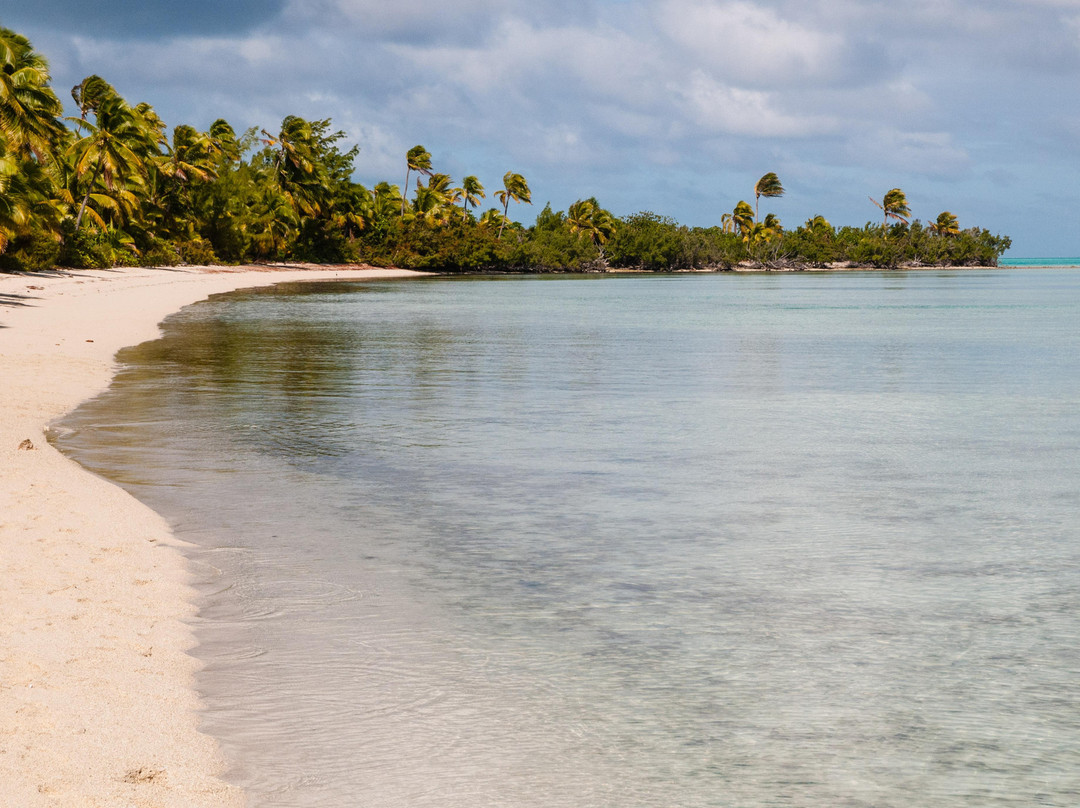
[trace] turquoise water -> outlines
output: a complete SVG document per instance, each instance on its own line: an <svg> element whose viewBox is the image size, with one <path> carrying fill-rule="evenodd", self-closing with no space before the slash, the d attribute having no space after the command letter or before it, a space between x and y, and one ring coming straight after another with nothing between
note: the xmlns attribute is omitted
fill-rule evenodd
<svg viewBox="0 0 1080 808"><path fill-rule="evenodd" d="M1060 257L1053 258L1002 258L999 262L1000 266L1005 267L1080 267L1080 258Z"/></svg>
<svg viewBox="0 0 1080 808"><path fill-rule="evenodd" d="M168 320L162 339L122 352L123 369L110 391L61 424L61 447L160 510L190 542L202 594L199 635L206 730L218 737L253 806L1072 806L1080 790L1080 270L469 279L289 286L213 298Z"/></svg>

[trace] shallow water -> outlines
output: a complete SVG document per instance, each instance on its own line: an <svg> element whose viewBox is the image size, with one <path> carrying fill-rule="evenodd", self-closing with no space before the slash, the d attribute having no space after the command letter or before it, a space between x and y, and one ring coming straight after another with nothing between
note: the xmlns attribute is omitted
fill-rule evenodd
<svg viewBox="0 0 1080 808"><path fill-rule="evenodd" d="M60 424L61 448L154 506L191 542L202 593L199 633L206 730L219 738L254 806L1067 806L1080 800L1080 269L669 277L453 279L280 287L213 298L168 320L163 339L122 352L123 368L111 390Z"/></svg>

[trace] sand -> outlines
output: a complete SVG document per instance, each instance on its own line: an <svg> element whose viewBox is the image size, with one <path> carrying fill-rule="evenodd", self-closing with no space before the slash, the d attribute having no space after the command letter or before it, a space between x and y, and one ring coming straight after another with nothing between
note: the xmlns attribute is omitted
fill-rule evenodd
<svg viewBox="0 0 1080 808"><path fill-rule="evenodd" d="M91 474L53 449L44 434L48 424L107 387L115 369L113 358L117 349L157 337L157 324L170 313L215 293L300 279L396 277L419 274L401 270L246 269L189 268L76 271L29 276L0 276L0 791L0 806L27 808L38 806L193 808L244 805L244 795L218 778L225 764L214 741L198 731L199 701L192 682L199 664L187 653L195 643L190 622L197 618L182 546L160 517L120 489Z"/></svg>

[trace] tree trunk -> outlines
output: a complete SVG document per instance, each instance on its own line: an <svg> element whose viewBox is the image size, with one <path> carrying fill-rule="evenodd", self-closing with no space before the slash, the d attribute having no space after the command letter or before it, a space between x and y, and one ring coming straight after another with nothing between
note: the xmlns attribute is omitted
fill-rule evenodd
<svg viewBox="0 0 1080 808"><path fill-rule="evenodd" d="M99 159L95 172L90 182L86 193L81 203L75 224L75 232L77 233L80 227L81 223L93 186L99 175L103 165L103 159Z"/></svg>
<svg viewBox="0 0 1080 808"><path fill-rule="evenodd" d="M503 219L500 224L500 228L497 236L497 240L501 240L501 236L504 228L507 216L509 200L509 195L508 195L504 204L504 215Z"/></svg>

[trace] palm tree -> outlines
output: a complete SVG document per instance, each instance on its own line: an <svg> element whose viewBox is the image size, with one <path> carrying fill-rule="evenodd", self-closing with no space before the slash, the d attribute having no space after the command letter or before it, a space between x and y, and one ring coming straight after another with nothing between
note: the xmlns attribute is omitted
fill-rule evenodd
<svg viewBox="0 0 1080 808"><path fill-rule="evenodd" d="M740 201L734 208L731 219L735 232L741 236L745 236L755 222L755 216L754 209L745 201Z"/></svg>
<svg viewBox="0 0 1080 808"><path fill-rule="evenodd" d="M814 232L828 232L832 231L832 225L825 217L819 214L806 221L804 225L805 229Z"/></svg>
<svg viewBox="0 0 1080 808"><path fill-rule="evenodd" d="M38 229L58 233L63 207L60 197L59 176L61 169L56 159L70 134L61 123L62 105L49 85L50 79L47 61L35 52L26 38L6 28L0 28L0 253L4 252L12 238Z"/></svg>
<svg viewBox="0 0 1080 808"><path fill-rule="evenodd" d="M887 192L880 203L871 197L871 201L884 213L884 226L888 225L889 219L894 219L907 224L911 213L904 193L897 187Z"/></svg>
<svg viewBox="0 0 1080 808"><path fill-rule="evenodd" d="M930 225L930 229L937 234L943 236L954 236L960 233L957 217L950 212L946 211L938 215L935 223Z"/></svg>
<svg viewBox="0 0 1080 808"><path fill-rule="evenodd" d="M6 151L4 140L0 140L0 254L5 251L10 240L27 228L32 214L32 191L27 185L21 168L24 163Z"/></svg>
<svg viewBox="0 0 1080 808"><path fill-rule="evenodd" d="M595 197L584 200L578 200L569 207L567 213L567 220L571 233L586 234L603 255L602 245L606 243L615 232L616 224L614 217L606 210L600 207Z"/></svg>
<svg viewBox="0 0 1080 808"><path fill-rule="evenodd" d="M418 171L423 174L430 176L431 172L431 154L421 145L417 145L408 150L406 157L407 163L407 170L404 188L407 192L409 185L409 180L410 172L414 170ZM401 216L404 218L406 207L406 197L403 193L401 204Z"/></svg>
<svg viewBox="0 0 1080 808"><path fill-rule="evenodd" d="M193 126L181 125L174 128L172 143L166 146L166 153L159 162L158 168L166 176L184 184L194 180L204 181L215 177L217 172L214 159L218 152L215 142L208 134L198 132Z"/></svg>
<svg viewBox="0 0 1080 808"><path fill-rule="evenodd" d="M273 258L283 255L289 231L299 224L295 209L288 198L273 184L263 183L260 188L258 197L254 201L248 213L249 221L245 228L255 250L259 256Z"/></svg>
<svg viewBox="0 0 1080 808"><path fill-rule="evenodd" d="M130 190L128 186L144 185L145 164L144 157L149 151L149 146L154 137L145 130L146 117L134 111L114 91L107 92L95 82L93 99L84 105L86 99L85 82L73 90L72 94L85 112L92 110L95 114L95 123L82 118L72 119L80 129L85 129L89 132L74 142L70 149L76 183L90 174L75 222L75 230L79 229L89 201L100 178L109 193L100 196L111 196L116 204L108 206L116 210L128 208ZM95 196L95 202L102 202L102 198Z"/></svg>
<svg viewBox="0 0 1080 808"><path fill-rule="evenodd" d="M465 177L462 182L461 192L460 197L462 201L463 209L463 221L468 220L469 206L477 207L480 199L485 198L484 188L476 176L471 175Z"/></svg>
<svg viewBox="0 0 1080 808"><path fill-rule="evenodd" d="M59 118L62 114L62 105L49 85L51 79L46 59L35 52L28 39L6 28L0 28L0 135L7 144L7 153L17 159L27 159L32 155L40 163L54 155L66 132Z"/></svg>
<svg viewBox="0 0 1080 808"><path fill-rule="evenodd" d="M218 177L219 168L225 168L227 164L222 160L215 141L209 134L199 132L188 124L174 127L171 145L166 142L163 153L152 161L153 169L149 174L149 201L166 220L165 226L184 239L190 240L195 237L196 219L194 208L194 187ZM176 231L178 224L182 229L181 233Z"/></svg>
<svg viewBox="0 0 1080 808"><path fill-rule="evenodd" d="M506 217L496 208L493 207L484 212L481 216L478 223L481 228L491 229L498 226L500 235L507 221Z"/></svg>
<svg viewBox="0 0 1080 808"><path fill-rule="evenodd" d="M756 222L747 230L743 237L743 241L748 245L748 248L772 241L778 237L780 233L776 228L770 226L765 222Z"/></svg>
<svg viewBox="0 0 1080 808"><path fill-rule="evenodd" d="M755 185L754 189L755 197L754 221L758 221L758 208L760 197L763 196L771 198L782 196L785 191L777 175L773 172L769 172L762 176Z"/></svg>
<svg viewBox="0 0 1080 808"><path fill-rule="evenodd" d="M275 150L273 166L274 176L280 189L299 214L314 217L321 213L330 191L328 178L325 167L317 158L316 154L318 146L312 124L303 118L290 115L283 119L280 131L276 137L262 129L265 144Z"/></svg>
<svg viewBox="0 0 1080 808"><path fill-rule="evenodd" d="M391 185L384 180L373 187L371 218L378 220L389 219L392 210L396 211L398 203L402 198L401 190L395 185Z"/></svg>
<svg viewBox="0 0 1080 808"><path fill-rule="evenodd" d="M504 189L496 192L495 196L503 205L503 219L501 223L497 239L500 240L507 219L508 205L511 200L531 204L531 192L525 179L520 173L508 172L503 177Z"/></svg>
<svg viewBox="0 0 1080 808"><path fill-rule="evenodd" d="M214 150L220 157L220 162L231 163L239 162L241 155L241 148L233 128L225 119L217 119L211 125L207 133L213 145Z"/></svg>

